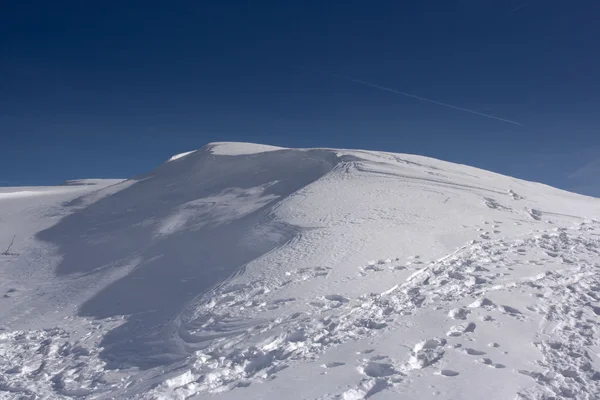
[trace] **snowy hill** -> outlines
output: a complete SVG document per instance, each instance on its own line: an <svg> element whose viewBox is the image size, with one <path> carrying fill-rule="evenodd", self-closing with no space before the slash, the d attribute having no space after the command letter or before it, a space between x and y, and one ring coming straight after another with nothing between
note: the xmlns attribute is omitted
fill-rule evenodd
<svg viewBox="0 0 600 400"><path fill-rule="evenodd" d="M203 398L226 399L507 399L600 398L600 200L468 167L419 156L367 151L322 149L289 149L243 143L212 143L199 150L177 155L146 175L123 181L84 180L50 188L0 188L0 245L14 243L0 258L0 371L0 398L171 399Z"/></svg>

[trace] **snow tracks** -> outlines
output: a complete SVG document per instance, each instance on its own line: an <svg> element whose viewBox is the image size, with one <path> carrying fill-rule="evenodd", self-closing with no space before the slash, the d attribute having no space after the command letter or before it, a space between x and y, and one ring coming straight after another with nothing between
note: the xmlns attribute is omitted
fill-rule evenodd
<svg viewBox="0 0 600 400"><path fill-rule="evenodd" d="M242 323L234 333L215 340L193 355L185 372L156 388L153 395L157 398L208 392L215 393L271 379L297 360L315 360L330 347L393 330L407 316L427 312L437 313L450 322L434 337L425 337L413 344L403 360L362 360L356 367L365 378L354 387L326 398L361 399L383 390L402 386L402 382L410 379L414 371L428 369L434 374L449 378L458 377L462 371L446 364L444 358L448 352L459 352L485 368L504 370L531 378L531 385L523 387L517 396L525 400L561 398L594 399L600 392L600 363L596 354L600 351L599 323L600 299L600 223L587 222L569 229L556 228L551 231L537 231L511 242L503 239L471 242L445 257L429 264L383 293L370 293L351 300L341 295L319 300L336 304L325 311L309 311L246 325ZM502 324L498 325L499 339L483 348L466 347L461 338L476 336L480 325L507 318L518 322L539 320L539 330L518 340L530 340L539 351L540 360L532 360L527 369L513 367L489 358L488 352L511 343L502 343ZM265 290L249 286L233 288L248 305L267 306L259 297ZM510 293L524 294L532 300L526 304L514 299ZM316 271L313 278L318 279L320 271Z"/></svg>

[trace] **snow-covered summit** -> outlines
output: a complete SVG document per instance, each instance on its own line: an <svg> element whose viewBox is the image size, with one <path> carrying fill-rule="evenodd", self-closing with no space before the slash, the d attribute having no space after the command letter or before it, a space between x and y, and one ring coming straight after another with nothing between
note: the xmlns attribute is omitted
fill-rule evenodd
<svg viewBox="0 0 600 400"><path fill-rule="evenodd" d="M28 189L53 194L45 196L0 195L0 244L15 242L1 259L0 289L5 295L0 307L0 396L38 396L44 398L266 398L342 399L515 398L593 398L600 390L599 335L600 291L600 200L466 166L413 155L338 149L290 149L252 144L219 142L174 157L151 172L119 183Z"/></svg>
<svg viewBox="0 0 600 400"><path fill-rule="evenodd" d="M210 150L212 154L219 155L231 155L229 156L254 154L280 150L285 150L285 148L267 145L241 142L214 142L208 144L206 147Z"/></svg>
<svg viewBox="0 0 600 400"><path fill-rule="evenodd" d="M180 159L196 152L204 150L216 155L229 155L229 156L254 154L286 149L280 147L241 142L215 142L205 145L203 149L184 152L173 156L167 161L174 161Z"/></svg>

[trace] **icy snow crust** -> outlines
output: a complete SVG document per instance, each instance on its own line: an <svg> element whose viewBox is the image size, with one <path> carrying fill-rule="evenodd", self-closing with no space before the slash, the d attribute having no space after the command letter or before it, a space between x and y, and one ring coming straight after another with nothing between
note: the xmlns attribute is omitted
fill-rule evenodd
<svg viewBox="0 0 600 400"><path fill-rule="evenodd" d="M240 143L215 143L173 159L147 174L125 181L95 181L48 188L0 188L0 244L15 243L0 259L0 366L0 398L89 399L287 398L310 399L597 399L600 392L600 200L468 167L412 155L346 150L312 149L295 150Z"/></svg>

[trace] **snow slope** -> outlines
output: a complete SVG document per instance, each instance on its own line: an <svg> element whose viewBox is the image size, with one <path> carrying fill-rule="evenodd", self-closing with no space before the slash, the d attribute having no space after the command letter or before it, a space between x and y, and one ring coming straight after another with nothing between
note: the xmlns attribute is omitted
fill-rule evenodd
<svg viewBox="0 0 600 400"><path fill-rule="evenodd" d="M0 398L179 399L193 398L312 399L549 399L558 398L597 399L600 393L600 200L464 166L412 155L350 150L314 149L287 149L243 143L212 143L199 150L174 157L150 173L122 182L85 181L52 188L0 189L0 243L16 242L0 261Z"/></svg>

